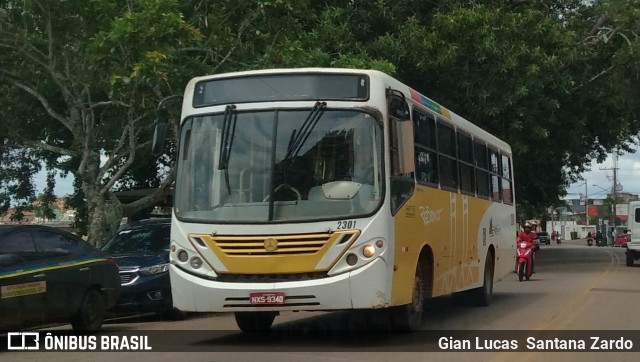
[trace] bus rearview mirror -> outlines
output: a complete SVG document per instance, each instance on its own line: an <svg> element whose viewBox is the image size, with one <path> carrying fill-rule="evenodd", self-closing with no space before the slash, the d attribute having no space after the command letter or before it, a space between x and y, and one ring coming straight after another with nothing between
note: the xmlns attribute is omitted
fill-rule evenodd
<svg viewBox="0 0 640 362"><path fill-rule="evenodd" d="M399 175L410 173L415 171L414 154L413 123L410 121L393 121L393 130L397 143L395 146L397 151L396 154L397 159L395 163L398 168L393 172Z"/></svg>
<svg viewBox="0 0 640 362"><path fill-rule="evenodd" d="M155 127L152 142L152 152L154 155L158 155L162 154L164 148L164 144L166 136L167 125L167 121L159 118L155 125Z"/></svg>

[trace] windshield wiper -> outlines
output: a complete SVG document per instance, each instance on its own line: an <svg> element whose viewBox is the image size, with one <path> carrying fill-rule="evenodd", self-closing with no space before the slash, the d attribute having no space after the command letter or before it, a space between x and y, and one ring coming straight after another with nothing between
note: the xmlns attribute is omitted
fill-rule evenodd
<svg viewBox="0 0 640 362"><path fill-rule="evenodd" d="M234 138L237 120L236 105L229 105L225 108L225 112L223 120L222 135L222 140L219 152L218 169L225 171L225 181L229 194L231 194L231 190L228 171L228 166L233 142Z"/></svg>
<svg viewBox="0 0 640 362"><path fill-rule="evenodd" d="M287 153L284 159L289 159L295 157L299 152L325 111L326 107L326 102L317 102L314 106L299 130L296 135L296 130L294 130L290 138Z"/></svg>

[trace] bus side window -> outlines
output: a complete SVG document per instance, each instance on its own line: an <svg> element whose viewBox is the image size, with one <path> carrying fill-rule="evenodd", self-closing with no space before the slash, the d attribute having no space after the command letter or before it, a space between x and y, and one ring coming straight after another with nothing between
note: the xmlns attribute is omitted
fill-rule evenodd
<svg viewBox="0 0 640 362"><path fill-rule="evenodd" d="M437 121L437 131L440 173L440 182L441 186L457 191L459 186L458 168L457 151L456 134L454 129L442 121Z"/></svg>
<svg viewBox="0 0 640 362"><path fill-rule="evenodd" d="M497 151L493 149L489 148L490 175L491 189L491 199L495 201L502 201L502 188L501 181L502 179L500 175L502 171L502 168L500 164L501 159L500 159Z"/></svg>
<svg viewBox="0 0 640 362"><path fill-rule="evenodd" d="M476 169L476 188L478 196L488 198L490 195L490 190L488 166L488 156L486 144L476 139L474 142L474 161Z"/></svg>
<svg viewBox="0 0 640 362"><path fill-rule="evenodd" d="M437 185L439 181L438 164L436 140L435 119L415 109L413 111L415 150L416 174L417 182Z"/></svg>

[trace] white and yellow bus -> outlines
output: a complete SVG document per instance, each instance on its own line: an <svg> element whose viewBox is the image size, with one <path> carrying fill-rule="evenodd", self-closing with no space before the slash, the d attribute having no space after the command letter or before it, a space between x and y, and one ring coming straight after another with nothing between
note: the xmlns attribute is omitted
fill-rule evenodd
<svg viewBox="0 0 640 362"><path fill-rule="evenodd" d="M419 328L425 299L459 292L478 305L490 303L494 282L512 270L516 230L511 149L508 144L384 73L370 70L305 68L251 71L198 77L188 83L183 99L171 238L170 273L174 306L180 310L202 312L235 312L237 324L244 331L269 329L279 311L309 310L387 309L396 328L411 330Z"/></svg>

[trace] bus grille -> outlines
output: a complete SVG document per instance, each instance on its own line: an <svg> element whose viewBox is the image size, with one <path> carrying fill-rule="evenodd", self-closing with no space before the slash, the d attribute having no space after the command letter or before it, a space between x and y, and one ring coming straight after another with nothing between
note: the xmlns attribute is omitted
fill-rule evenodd
<svg viewBox="0 0 640 362"><path fill-rule="evenodd" d="M220 282L249 283L265 283L286 282L301 281L321 279L328 277L327 272L312 272L308 273L282 274L219 274L216 280Z"/></svg>
<svg viewBox="0 0 640 362"><path fill-rule="evenodd" d="M314 254L320 250L330 239L332 235L327 232L322 234L285 235L279 236L216 236L212 237L213 243L225 254L230 256L251 255L309 255ZM267 240L275 241L276 246L275 250L269 251L266 247Z"/></svg>

